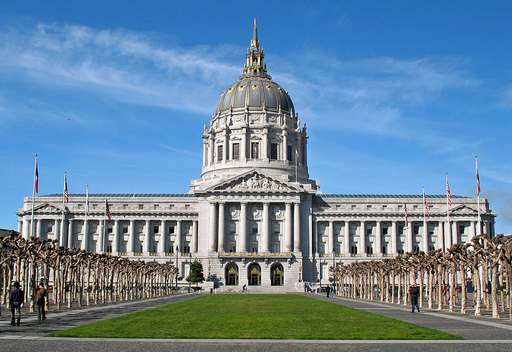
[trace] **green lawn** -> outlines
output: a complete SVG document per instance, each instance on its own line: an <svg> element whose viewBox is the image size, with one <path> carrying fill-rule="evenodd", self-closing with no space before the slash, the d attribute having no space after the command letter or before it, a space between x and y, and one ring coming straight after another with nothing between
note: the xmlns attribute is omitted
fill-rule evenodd
<svg viewBox="0 0 512 352"><path fill-rule="evenodd" d="M457 339L453 335L373 314L298 295L289 294L263 295L218 294L202 296L192 300L164 305L159 307L53 333L52 336L69 337L117 337L140 338L187 338L262 339Z"/></svg>

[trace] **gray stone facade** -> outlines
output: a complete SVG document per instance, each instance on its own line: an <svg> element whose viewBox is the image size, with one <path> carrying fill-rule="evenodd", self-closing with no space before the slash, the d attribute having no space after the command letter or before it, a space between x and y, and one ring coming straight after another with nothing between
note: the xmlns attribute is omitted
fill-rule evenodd
<svg viewBox="0 0 512 352"><path fill-rule="evenodd" d="M205 273L222 290L240 290L245 284L251 291L302 291L305 283L328 283L328 269L335 260L351 261L384 258L406 252L448 248L453 244L468 241L479 232L494 234L494 217L485 198L480 201L481 225L479 229L476 198L453 196L448 218L446 197L427 195L429 207L425 209L422 195L356 195L322 194L316 181L309 179L307 156L307 125L302 125L287 92L271 79L267 72L255 27L242 76L222 94L209 125L205 125L202 136L203 156L201 178L192 181L189 194L91 194L87 211L85 194L71 194L68 202L63 202L63 195L36 196L34 204L34 221L32 225L32 197L25 197L23 207L18 212L19 230L25 238L35 237L56 239L62 246L151 260L176 262L183 278L187 277L190 260L202 260ZM112 220L105 220L105 199L109 202Z"/></svg>

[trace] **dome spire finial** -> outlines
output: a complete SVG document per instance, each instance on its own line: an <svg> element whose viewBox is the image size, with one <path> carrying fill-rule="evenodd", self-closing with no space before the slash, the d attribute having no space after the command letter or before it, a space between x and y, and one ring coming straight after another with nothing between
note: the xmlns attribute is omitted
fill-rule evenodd
<svg viewBox="0 0 512 352"><path fill-rule="evenodd" d="M259 42L258 35L256 18L254 18L253 21L253 33L251 43L251 48L259 48Z"/></svg>
<svg viewBox="0 0 512 352"><path fill-rule="evenodd" d="M264 54L259 41L256 20L255 18L253 21L253 31L249 49L248 48L247 54L246 61L243 72L247 76L256 76L269 77L266 71L266 66L264 63Z"/></svg>

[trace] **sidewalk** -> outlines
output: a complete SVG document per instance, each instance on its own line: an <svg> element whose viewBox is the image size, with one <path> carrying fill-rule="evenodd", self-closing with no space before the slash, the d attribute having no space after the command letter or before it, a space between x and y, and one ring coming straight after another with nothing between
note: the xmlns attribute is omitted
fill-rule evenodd
<svg viewBox="0 0 512 352"><path fill-rule="evenodd" d="M46 336L51 332L85 324L102 319L109 319L119 315L135 312L168 303L192 299L199 296L196 294L185 294L183 295L169 296L137 301L131 301L108 305L94 306L62 311L54 313L50 312L47 316L47 320L40 322L37 319L37 315L32 315L28 317L22 317L20 326L10 326L10 319L0 321L0 339L7 336L11 337L16 336ZM10 311L7 312L3 311L1 315L7 314L10 318Z"/></svg>
<svg viewBox="0 0 512 352"><path fill-rule="evenodd" d="M485 319L479 319L462 315L423 310L421 313L411 313L410 308L408 307L378 302L362 301L339 297L332 297L328 299L324 296L314 295L309 295L312 297L345 306L370 312L421 326L444 331L471 340L512 340L512 326L511 324Z"/></svg>

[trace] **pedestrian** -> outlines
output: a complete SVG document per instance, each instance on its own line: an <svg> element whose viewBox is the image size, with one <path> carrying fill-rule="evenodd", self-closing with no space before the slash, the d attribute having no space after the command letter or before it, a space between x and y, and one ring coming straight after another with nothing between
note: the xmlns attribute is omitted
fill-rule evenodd
<svg viewBox="0 0 512 352"><path fill-rule="evenodd" d="M415 309L416 308L419 313L420 311L420 310L418 302L419 292L419 288L415 285L417 284L412 284L412 285L409 289L409 294L411 299L411 303L412 313L414 313Z"/></svg>
<svg viewBox="0 0 512 352"><path fill-rule="evenodd" d="M19 282L15 281L14 280L12 290L11 288L9 298L9 302L11 309L11 325L13 326L17 325L18 326L20 325L21 313L21 308L23 304L24 298L24 293L20 286Z"/></svg>
<svg viewBox="0 0 512 352"><path fill-rule="evenodd" d="M38 286L35 293L35 302L37 306L38 318L39 321L44 320L46 320L46 316L45 307L47 295L47 290L44 285L44 281L41 281Z"/></svg>
<svg viewBox="0 0 512 352"><path fill-rule="evenodd" d="M326 291L326 297L329 298L330 296L330 286L327 286Z"/></svg>

